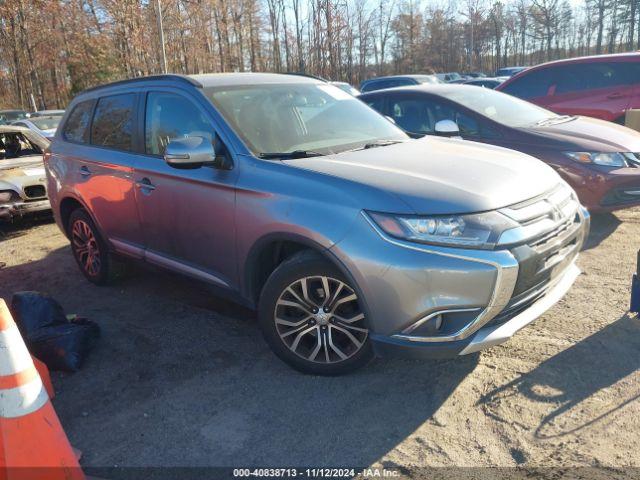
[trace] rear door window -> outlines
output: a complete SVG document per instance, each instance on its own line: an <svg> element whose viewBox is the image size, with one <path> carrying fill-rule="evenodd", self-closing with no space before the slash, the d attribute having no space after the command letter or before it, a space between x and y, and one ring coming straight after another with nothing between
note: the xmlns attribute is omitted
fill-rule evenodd
<svg viewBox="0 0 640 480"><path fill-rule="evenodd" d="M79 143L86 143L88 139L88 127L90 120L91 111L93 106L93 101L85 101L77 104L71 112L64 126L62 133L64 139L68 141Z"/></svg>
<svg viewBox="0 0 640 480"><path fill-rule="evenodd" d="M133 148L133 138L134 122L133 117L135 106L136 94L121 94L100 98L94 116L91 129L91 144L130 152Z"/></svg>
<svg viewBox="0 0 640 480"><path fill-rule="evenodd" d="M559 94L606 88L613 88L619 86L629 85L638 82L638 65L630 62L596 62L562 66L556 69L555 80L556 87L554 93Z"/></svg>
<svg viewBox="0 0 640 480"><path fill-rule="evenodd" d="M197 136L206 138L211 143L214 139L214 129L201 110L191 101L180 95L164 92L150 92L147 96L145 122L145 150L147 154L162 156L169 142L175 139Z"/></svg>
<svg viewBox="0 0 640 480"><path fill-rule="evenodd" d="M503 92L520 98L527 99L546 96L553 81L552 71L551 67L538 70L533 70L514 80L507 85L502 90Z"/></svg>

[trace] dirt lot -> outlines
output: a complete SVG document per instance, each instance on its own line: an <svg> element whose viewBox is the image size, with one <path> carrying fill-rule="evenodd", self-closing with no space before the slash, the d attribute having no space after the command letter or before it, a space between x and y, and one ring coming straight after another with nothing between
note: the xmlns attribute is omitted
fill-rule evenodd
<svg viewBox="0 0 640 480"><path fill-rule="evenodd" d="M477 355L449 361L378 360L354 375L338 378L319 378L297 374L274 357L262 340L252 312L217 298L195 282L142 268L116 286L98 289L84 280L73 261L67 241L53 223L41 222L5 229L0 238L0 295L7 300L18 290L44 290L59 300L68 312L77 312L100 323L104 335L81 373L53 376L58 394L54 404L73 444L84 452L84 466L111 467L110 479L131 470L122 467L167 466L399 466L404 476L425 477L424 467L460 466L551 467L571 470L574 466L640 467L640 321L627 316L629 287L640 236L640 209L594 218L590 242L578 261L584 273L564 300L506 344Z"/></svg>

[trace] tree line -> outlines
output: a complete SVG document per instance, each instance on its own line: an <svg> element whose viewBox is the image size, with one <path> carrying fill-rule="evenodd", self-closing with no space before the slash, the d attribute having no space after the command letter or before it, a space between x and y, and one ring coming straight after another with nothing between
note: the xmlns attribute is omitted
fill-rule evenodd
<svg viewBox="0 0 640 480"><path fill-rule="evenodd" d="M582 0L578 3L561 0L155 0L0 0L0 108L63 108L77 92L91 86L119 79L163 72L163 54L159 25L162 29L167 71L176 73L233 72L251 71L302 72L357 85L363 79L384 74L483 71L490 74L502 66L536 64L544 61L575 56L640 49L640 0Z"/></svg>

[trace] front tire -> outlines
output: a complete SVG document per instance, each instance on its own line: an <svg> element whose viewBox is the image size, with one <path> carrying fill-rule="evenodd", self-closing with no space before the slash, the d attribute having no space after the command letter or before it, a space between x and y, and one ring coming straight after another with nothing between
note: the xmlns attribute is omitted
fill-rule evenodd
<svg viewBox="0 0 640 480"><path fill-rule="evenodd" d="M265 339L276 355L290 366L304 373L322 375L341 375L358 369L374 357L365 314L355 289L340 271L328 261L313 252L303 252L285 261L272 273L263 289L259 303L259 322Z"/></svg>
<svg viewBox="0 0 640 480"><path fill-rule="evenodd" d="M68 235L71 242L71 248L75 259L85 277L91 282L97 285L106 285L123 275L125 267L122 263L114 259L110 253L107 245L89 214L83 208L78 208L71 213L68 223Z"/></svg>

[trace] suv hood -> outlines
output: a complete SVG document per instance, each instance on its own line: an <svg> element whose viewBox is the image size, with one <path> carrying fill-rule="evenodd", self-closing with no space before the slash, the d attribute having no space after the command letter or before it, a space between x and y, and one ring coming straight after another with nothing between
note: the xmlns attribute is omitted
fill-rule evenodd
<svg viewBox="0 0 640 480"><path fill-rule="evenodd" d="M377 189L382 194L391 193L407 204L411 212L418 214L456 214L492 210L514 204L542 194L555 186L562 180L549 166L530 156L503 148L457 139L425 137L417 140L411 140L398 144L320 157L286 160L289 165L345 179Z"/></svg>
<svg viewBox="0 0 640 480"><path fill-rule="evenodd" d="M546 126L532 127L528 130L535 134L553 142L555 146L573 151L620 152L627 152L640 153L640 133L627 127L610 122L588 117L577 117L573 120Z"/></svg>

